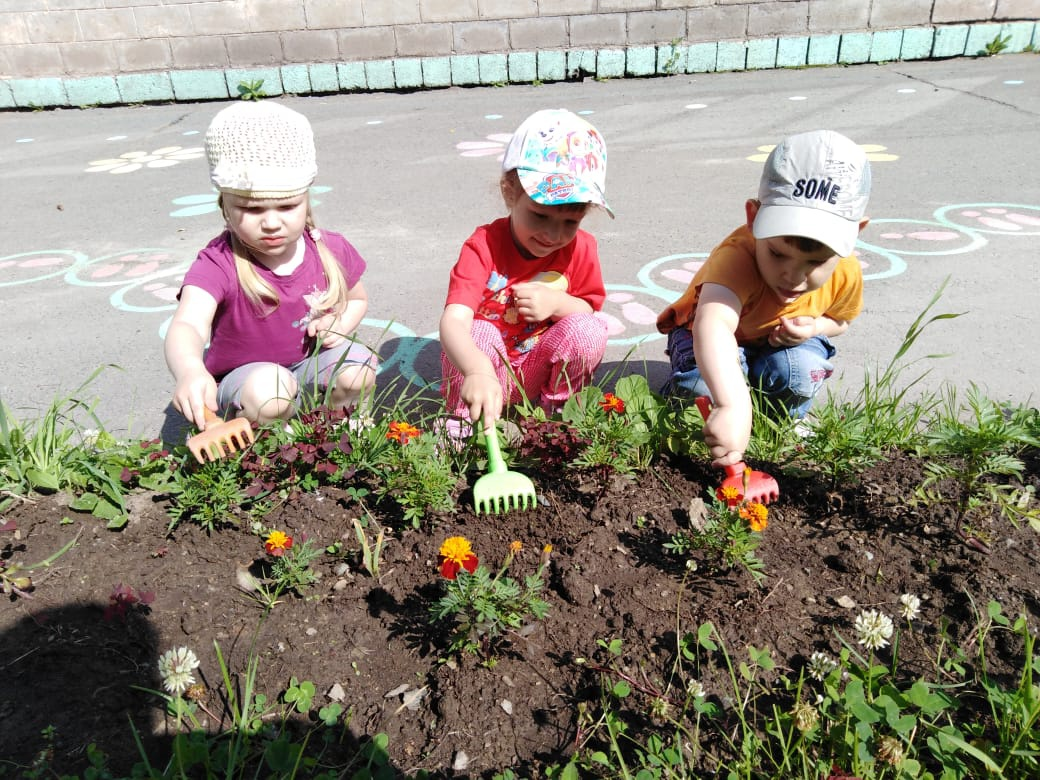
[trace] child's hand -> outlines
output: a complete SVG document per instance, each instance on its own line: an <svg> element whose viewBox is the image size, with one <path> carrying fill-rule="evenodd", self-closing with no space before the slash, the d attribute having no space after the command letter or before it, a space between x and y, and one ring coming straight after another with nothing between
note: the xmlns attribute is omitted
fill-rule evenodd
<svg viewBox="0 0 1040 780"><path fill-rule="evenodd" d="M513 287L513 296L515 304L520 315L526 322L539 322L552 318L559 306L560 296L567 293L538 282L519 283Z"/></svg>
<svg viewBox="0 0 1040 780"><path fill-rule="evenodd" d="M712 465L719 468L741 462L750 437L740 435L741 430L750 429L750 425L745 425L744 415L733 406L714 406L704 424L703 436L713 458Z"/></svg>
<svg viewBox="0 0 1040 780"><path fill-rule="evenodd" d="M817 335L817 322L815 317L808 315L803 315L791 318L781 317L780 322L770 334L768 340L771 347L791 347L796 346Z"/></svg>
<svg viewBox="0 0 1040 780"><path fill-rule="evenodd" d="M502 388L495 374L474 373L465 377L460 392L461 400L468 405L471 420L476 421L483 419L485 428L491 427L501 414L503 403Z"/></svg>
<svg viewBox="0 0 1040 780"><path fill-rule="evenodd" d="M321 349L326 349L338 346L346 340L346 334L341 331L340 322L340 315L334 312L328 312L308 322L307 331L308 337L320 339Z"/></svg>
<svg viewBox="0 0 1040 780"><path fill-rule="evenodd" d="M216 411L217 407L216 399L217 387L214 378L203 369L183 375L177 383L172 401L174 407L191 423L200 431L205 430L206 424L204 408Z"/></svg>

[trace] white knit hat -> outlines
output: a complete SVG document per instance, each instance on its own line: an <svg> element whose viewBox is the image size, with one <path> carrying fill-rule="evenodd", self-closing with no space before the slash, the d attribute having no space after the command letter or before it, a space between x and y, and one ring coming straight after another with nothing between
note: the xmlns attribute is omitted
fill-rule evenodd
<svg viewBox="0 0 1040 780"><path fill-rule="evenodd" d="M307 192L317 173L315 146L311 126L303 115L275 102L265 100L256 102L239 102L224 109L215 116L206 132L205 145L209 163L211 181L219 191L252 199L270 199L291 198Z"/></svg>

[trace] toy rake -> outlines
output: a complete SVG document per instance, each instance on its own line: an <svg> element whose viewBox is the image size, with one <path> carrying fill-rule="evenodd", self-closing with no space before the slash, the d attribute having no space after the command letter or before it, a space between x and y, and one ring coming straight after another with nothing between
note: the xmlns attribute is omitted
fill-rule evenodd
<svg viewBox="0 0 1040 780"><path fill-rule="evenodd" d="M244 449L247 444L253 443L254 437L250 422L244 418L235 418L224 422L213 412L208 407L204 407L205 422L206 426L204 430L188 439L187 446L200 464L205 463L207 458L211 462L224 457L238 450Z"/></svg>
<svg viewBox="0 0 1040 780"><path fill-rule="evenodd" d="M475 511L489 513L493 511L497 514L512 508L525 509L534 507L537 499L536 489L530 478L518 472L508 470L501 453L497 426L493 425L485 429L484 436L488 457L488 473L478 479L473 488Z"/></svg>
<svg viewBox="0 0 1040 780"><path fill-rule="evenodd" d="M748 469L745 463L743 461L722 467L727 475L721 484L722 488L733 488L748 501L767 504L779 498L779 488L775 478L765 472ZM695 402L705 422L711 410L711 400L705 396L695 398Z"/></svg>

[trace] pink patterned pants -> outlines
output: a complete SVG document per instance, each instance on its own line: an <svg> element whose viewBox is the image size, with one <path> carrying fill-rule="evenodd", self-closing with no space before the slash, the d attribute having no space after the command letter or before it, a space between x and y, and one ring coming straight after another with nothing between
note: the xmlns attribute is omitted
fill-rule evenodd
<svg viewBox="0 0 1040 780"><path fill-rule="evenodd" d="M489 357L503 390L506 405L518 403L525 397L551 413L559 410L570 396L588 384L604 356L608 336L605 322L592 314L573 314L560 319L544 333L530 352L522 354L512 365L505 361L506 347L496 324L480 319L474 319L471 335L477 347ZM441 392L445 399L448 413L468 418L468 410L460 397L463 376L442 352L442 377ZM521 384L517 385L509 370L517 376Z"/></svg>

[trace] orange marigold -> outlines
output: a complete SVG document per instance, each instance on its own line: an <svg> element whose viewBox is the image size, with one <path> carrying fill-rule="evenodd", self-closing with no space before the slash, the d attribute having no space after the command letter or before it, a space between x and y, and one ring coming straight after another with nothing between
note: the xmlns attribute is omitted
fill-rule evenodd
<svg viewBox="0 0 1040 780"><path fill-rule="evenodd" d="M395 421L390 423L389 430L386 436L387 439L397 441L403 445L407 444L410 440L420 435L420 430L406 422Z"/></svg>
<svg viewBox="0 0 1040 780"><path fill-rule="evenodd" d="M768 525L768 510L766 506L758 502L749 502L740 509L740 516L747 520L752 531L759 532L763 531Z"/></svg>
<svg viewBox="0 0 1040 780"><path fill-rule="evenodd" d="M620 414L624 414L625 410L625 404L624 400L612 393L606 393L603 399L599 404L604 411L608 414L615 413Z"/></svg>

